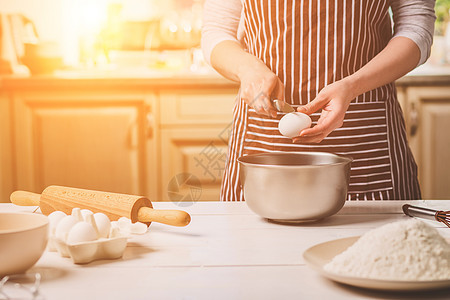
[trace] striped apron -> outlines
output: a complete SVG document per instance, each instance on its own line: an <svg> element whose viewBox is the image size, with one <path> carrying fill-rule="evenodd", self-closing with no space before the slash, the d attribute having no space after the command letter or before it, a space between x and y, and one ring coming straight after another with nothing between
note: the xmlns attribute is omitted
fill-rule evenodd
<svg viewBox="0 0 450 300"><path fill-rule="evenodd" d="M312 101L323 87L356 72L384 48L392 37L392 32L387 0L370 1L365 0L243 0L244 42L247 51L260 59L278 76L285 86L285 100L295 108ZM228 153L224 175L222 180L221 201L243 201L237 158L243 155L277 151L322 151L351 156L354 160L351 166L348 200L395 200L420 199L420 190L417 178L417 167L407 142L403 115L396 97L395 84L391 83L360 95L351 102L342 126L334 131L319 144L293 144L291 139L282 136L278 130L278 122L284 114L279 112L276 119L259 115L237 96L233 114L233 126L230 137ZM316 125L320 111L310 116Z"/></svg>

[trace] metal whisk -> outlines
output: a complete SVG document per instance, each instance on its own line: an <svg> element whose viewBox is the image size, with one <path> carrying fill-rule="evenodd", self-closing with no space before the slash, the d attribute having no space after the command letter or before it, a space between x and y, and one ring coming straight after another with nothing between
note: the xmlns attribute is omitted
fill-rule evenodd
<svg viewBox="0 0 450 300"><path fill-rule="evenodd" d="M416 217L428 219L433 220L444 223L444 224L450 228L450 211L441 211L420 207L414 206L407 204L406 204L402 206L403 212L407 215L411 217Z"/></svg>

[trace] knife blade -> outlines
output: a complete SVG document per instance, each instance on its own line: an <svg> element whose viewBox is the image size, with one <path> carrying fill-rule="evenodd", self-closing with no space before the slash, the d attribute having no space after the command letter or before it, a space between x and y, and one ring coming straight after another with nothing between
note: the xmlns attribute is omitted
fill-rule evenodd
<svg viewBox="0 0 450 300"><path fill-rule="evenodd" d="M274 98L273 102L275 106L275 107L279 112L288 113L295 112L296 110L290 105L284 101L275 99ZM281 103L282 102L284 103Z"/></svg>

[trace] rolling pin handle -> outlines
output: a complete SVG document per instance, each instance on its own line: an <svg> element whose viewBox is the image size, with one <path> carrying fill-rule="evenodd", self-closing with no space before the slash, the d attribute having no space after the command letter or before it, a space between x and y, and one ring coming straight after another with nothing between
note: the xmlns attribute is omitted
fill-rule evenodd
<svg viewBox="0 0 450 300"><path fill-rule="evenodd" d="M187 212L179 210L159 210L148 207L141 207L138 212L138 220L141 222L156 222L174 226L180 226L178 227L189 225L191 218Z"/></svg>
<svg viewBox="0 0 450 300"><path fill-rule="evenodd" d="M13 204L21 206L39 206L40 202L40 194L24 191L14 191L10 196L10 200Z"/></svg>

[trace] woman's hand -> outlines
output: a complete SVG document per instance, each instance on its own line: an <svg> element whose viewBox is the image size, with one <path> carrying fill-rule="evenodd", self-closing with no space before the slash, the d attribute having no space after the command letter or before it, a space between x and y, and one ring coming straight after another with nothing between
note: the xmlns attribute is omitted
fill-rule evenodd
<svg viewBox="0 0 450 300"><path fill-rule="evenodd" d="M314 100L307 104L298 108L298 111L309 115L321 109L322 109L321 115L316 126L304 130L300 132L300 136L293 138L293 142L310 143L319 143L334 130L342 126L345 114L352 100L357 96L354 92L354 87L352 82L348 77L328 85L321 90Z"/></svg>
<svg viewBox="0 0 450 300"><path fill-rule="evenodd" d="M272 104L271 99L275 99L284 100L284 86L280 79L263 63L256 58L247 64L241 67L238 76L240 80L241 86L240 96L250 107L254 108L257 113L260 114L275 118L277 115L277 111Z"/></svg>
<svg viewBox="0 0 450 300"><path fill-rule="evenodd" d="M420 51L416 43L407 37L398 36L390 40L386 47L370 61L355 73L322 89L315 99L308 104L298 109L299 112L310 114L322 108L323 109L317 125L312 128L303 130L300 134L300 136L293 139L294 142L315 143L319 143L335 129L342 126L344 115L351 101L359 95L386 84L394 81L407 73L416 67L420 59Z"/></svg>
<svg viewBox="0 0 450 300"><path fill-rule="evenodd" d="M240 97L251 107L255 109L257 113L273 117L276 117L277 111L273 106L271 100L274 99L284 100L284 86L280 79L259 59L253 55L247 52L243 49L241 44L235 41L226 40L217 44L213 49L210 57L212 66L221 74L229 79L240 83ZM279 103L284 104L284 101Z"/></svg>

